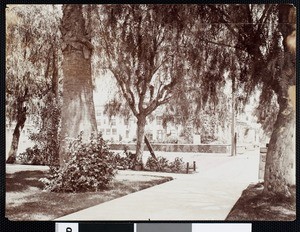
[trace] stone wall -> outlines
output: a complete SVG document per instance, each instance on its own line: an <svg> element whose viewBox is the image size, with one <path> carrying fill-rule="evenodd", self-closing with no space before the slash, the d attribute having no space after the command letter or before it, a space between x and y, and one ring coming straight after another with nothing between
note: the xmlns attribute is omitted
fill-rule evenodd
<svg viewBox="0 0 300 232"><path fill-rule="evenodd" d="M230 151L230 145L215 145L203 144L199 145L185 144L151 144L152 147L154 151L173 152L185 152L206 153L229 153ZM130 150L135 151L136 147L136 145L131 143L132 144L111 144L109 145L111 150L124 150L124 147L127 146L129 151ZM145 151L149 151L146 145L144 147Z"/></svg>

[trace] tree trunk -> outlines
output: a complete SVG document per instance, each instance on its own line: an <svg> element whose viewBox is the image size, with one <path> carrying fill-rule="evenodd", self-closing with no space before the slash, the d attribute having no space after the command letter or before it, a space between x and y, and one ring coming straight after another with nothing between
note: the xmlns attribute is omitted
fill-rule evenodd
<svg viewBox="0 0 300 232"><path fill-rule="evenodd" d="M281 103L279 112L274 127L273 133L272 133L267 152L266 161L264 181L264 193L270 195L281 195L286 197L290 197L290 192L289 188L293 185L295 185L295 113L291 104L287 104L283 105Z"/></svg>
<svg viewBox="0 0 300 232"><path fill-rule="evenodd" d="M296 47L295 31L296 27L296 13L295 8L291 5L286 5L284 6L280 6L279 11L280 30L283 36L284 56L284 63L280 78L280 89L277 94L278 94L279 111L271 137L267 153L264 180L264 193L270 195L279 195L285 197L290 197L291 195L290 187L295 184L295 134L295 107L293 106L294 100L294 96L291 92L291 88L295 85L296 76L295 67L296 60L294 48Z"/></svg>
<svg viewBox="0 0 300 232"><path fill-rule="evenodd" d="M18 105L18 112L17 123L14 130L13 135L11 146L6 163L11 164L15 163L16 159L16 158L21 131L23 129L26 119L26 107L23 107L23 102L19 102Z"/></svg>
<svg viewBox="0 0 300 232"><path fill-rule="evenodd" d="M63 103L61 115L62 116L61 131L60 161L60 165L64 165L65 161L68 157L65 157L66 141L67 138L76 138L83 130L83 141L88 141L92 132L97 131L94 105L93 98L93 90L91 74L91 60L92 46L85 27L85 21L82 12L82 5L69 5L67 4L63 6L63 16L61 29L63 41L62 45L63 57L63 62L62 67L64 76L63 83Z"/></svg>
<svg viewBox="0 0 300 232"><path fill-rule="evenodd" d="M51 149L50 164L53 165L57 165L59 161L59 130L58 132L60 116L58 109L56 108L57 109L53 109L56 111L54 116L50 117L51 133L49 139L50 137L51 141L50 144L53 149L52 151ZM52 75L52 93L54 97L53 102L54 100L54 106L58 108L59 100L59 95L58 84L59 80L58 73L58 54L56 40L53 47L52 62L52 68L53 66Z"/></svg>
<svg viewBox="0 0 300 232"><path fill-rule="evenodd" d="M137 127L137 140L136 153L136 157L134 169L136 170L141 169L143 169L143 163L142 159L144 148L144 140L145 132L146 116L142 115L140 115L138 116Z"/></svg>

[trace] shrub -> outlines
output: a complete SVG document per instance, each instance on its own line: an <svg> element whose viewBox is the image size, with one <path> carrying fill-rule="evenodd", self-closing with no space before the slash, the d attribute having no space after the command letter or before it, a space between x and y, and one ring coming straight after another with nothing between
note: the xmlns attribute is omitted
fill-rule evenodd
<svg viewBox="0 0 300 232"><path fill-rule="evenodd" d="M152 171L169 171L167 170L168 168L168 160L164 157L157 157L157 159L158 160L154 159L151 155L146 162L146 165L144 165Z"/></svg>
<svg viewBox="0 0 300 232"><path fill-rule="evenodd" d="M17 156L17 161L22 164L40 165L44 165L48 164L47 156L45 155L45 151L41 149L39 149L37 145L35 145L31 148L32 147L27 148L25 152L21 153Z"/></svg>
<svg viewBox="0 0 300 232"><path fill-rule="evenodd" d="M87 143L83 143L82 138L82 132L78 137L78 138L69 144L70 145L67 151L67 157L69 157L69 161L67 161L63 167L59 168L52 167L51 171L51 175L49 179L42 179L46 186L45 189L55 192L74 192L97 191L107 188L110 182L116 174L116 167L113 161L114 157L110 151L106 143L103 139L101 134L96 135L92 135L90 141Z"/></svg>
<svg viewBox="0 0 300 232"><path fill-rule="evenodd" d="M176 157L174 161L173 162L169 162L165 157L157 157L157 160L152 157L149 157L146 163L146 167L150 169L148 170L155 171L167 172L178 173L184 173L185 171L185 167L184 163L181 158Z"/></svg>
<svg viewBox="0 0 300 232"><path fill-rule="evenodd" d="M118 169L124 169L122 170L131 169L133 167L135 159L135 154L134 154L129 151L127 146L124 146L124 149L123 154L116 154L114 157L114 162Z"/></svg>
<svg viewBox="0 0 300 232"><path fill-rule="evenodd" d="M184 173L185 171L185 165L182 159L183 158L176 157L174 161L169 163L169 168L170 168L172 172L177 173Z"/></svg>
<svg viewBox="0 0 300 232"><path fill-rule="evenodd" d="M30 133L29 139L35 142L41 150L43 150L44 159L47 160L47 165L59 165L59 132L61 116L61 106L56 96L51 92L50 92L44 96L43 101L44 103L39 110L39 114L33 117L33 121L37 130Z"/></svg>

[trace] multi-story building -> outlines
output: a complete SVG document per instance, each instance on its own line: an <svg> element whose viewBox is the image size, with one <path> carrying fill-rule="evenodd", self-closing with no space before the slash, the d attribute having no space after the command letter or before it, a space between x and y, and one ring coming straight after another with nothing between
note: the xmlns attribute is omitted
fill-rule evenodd
<svg viewBox="0 0 300 232"><path fill-rule="evenodd" d="M112 142L123 142L121 143L133 142L136 140L137 120L133 115L127 120L119 116L113 116L110 118L104 114L104 105L95 105L96 119L98 131L102 132L103 138ZM162 119L162 112L157 111L154 117L152 117L152 120L148 119L147 120L145 128L145 133L149 140L153 142L175 142L176 138L179 136L180 126L169 124L164 129Z"/></svg>
<svg viewBox="0 0 300 232"><path fill-rule="evenodd" d="M181 125L176 125L169 123L164 127L162 118L163 112L158 109L151 116L147 118L145 129L145 133L148 139L153 143L177 143L181 144L186 143L201 144L201 134L194 134L193 128L191 125L185 128ZM104 113L104 105L95 105L96 120L98 131L102 132L103 138L113 143L128 143L136 141L137 120L133 115L127 120L119 116L114 116L110 118ZM248 143L258 143L259 139L259 125L254 121L253 117L248 117L252 112L248 112L238 117L236 122L237 142L240 145ZM27 147L32 147L35 143L29 139L30 133L36 129L29 118L26 123L21 133L19 143L18 153L25 151ZM226 129L218 129L217 141L214 143L223 144L230 144L231 136L230 126ZM6 155L7 157L11 144L13 131L15 125L13 122L12 125L6 125ZM181 136L183 130L188 131L192 138L188 141Z"/></svg>

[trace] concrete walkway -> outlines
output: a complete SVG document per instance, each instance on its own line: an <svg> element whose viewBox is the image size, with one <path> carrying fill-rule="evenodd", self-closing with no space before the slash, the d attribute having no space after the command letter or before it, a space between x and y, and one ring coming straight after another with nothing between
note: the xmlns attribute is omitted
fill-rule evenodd
<svg viewBox="0 0 300 232"><path fill-rule="evenodd" d="M199 156L197 161L198 167L196 174L182 175L176 175L174 180L160 185L156 186L107 202L101 204L57 219L58 221L99 220L124 220L128 221L151 220L217 220L224 220L240 196L243 190L252 182L256 183L258 180L258 154L253 154L249 153L235 157L223 156Z"/></svg>

